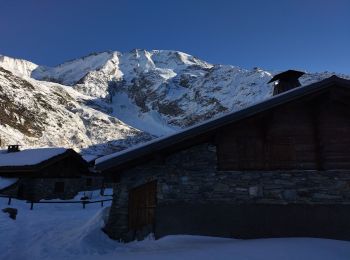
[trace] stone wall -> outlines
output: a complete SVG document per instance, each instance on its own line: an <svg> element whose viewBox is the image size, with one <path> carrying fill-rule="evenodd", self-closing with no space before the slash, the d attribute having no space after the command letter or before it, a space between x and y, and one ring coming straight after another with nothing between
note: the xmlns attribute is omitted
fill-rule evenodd
<svg viewBox="0 0 350 260"><path fill-rule="evenodd" d="M87 186L87 178L21 178L16 184L3 191L2 194L11 196L16 197L19 195L19 189L22 189L22 194L21 199L36 201L43 199L71 199L75 197L80 191L96 190L101 188L103 179L101 178L92 178L91 185ZM64 181L64 192L55 192L55 183Z"/></svg>
<svg viewBox="0 0 350 260"><path fill-rule="evenodd" d="M23 184L24 190L24 198L35 201L42 199L71 199L77 194L81 187L82 180L78 178L72 179L68 179L54 178L52 179L21 179L19 185ZM64 182L64 192L55 192L55 182Z"/></svg>
<svg viewBox="0 0 350 260"><path fill-rule="evenodd" d="M31 172L27 173L30 177L20 178L16 186L10 187L3 192L3 194L9 195L17 197L18 193L22 193L22 198L26 200L32 200L37 201L41 199L71 199L81 191L95 190L101 188L103 181L103 177L101 176L89 175L89 171L86 165L83 164L73 156L69 156L43 167ZM55 192L55 183L64 181L64 192ZM20 176L27 176L20 172L12 173L14 177L18 174ZM10 172L5 176L11 176ZM22 189L22 192L18 191Z"/></svg>
<svg viewBox="0 0 350 260"><path fill-rule="evenodd" d="M128 231L128 190L153 180L157 180L157 201L156 228L162 226L162 222L171 212L162 209L169 209L172 204L178 208L177 212L181 217L181 204L184 210L190 210L189 205L195 206L203 205L208 211L198 210L198 216L192 215L188 218L201 218L204 214L216 216L214 208L222 204L221 208L242 205L315 205L350 204L350 171L304 171L300 170L290 171L218 171L215 146L208 144L203 144L167 157L163 161L159 160L152 161L148 163L128 170L122 173L121 182L114 185L114 198L110 213L109 220L105 228L108 235L115 239L130 240L136 237L134 233ZM188 233L214 235L215 232L192 232ZM153 230L162 236L167 233L160 230ZM259 212L251 211L253 216ZM227 219L233 217L227 213ZM190 219L184 219L182 225ZM237 214L236 210L231 214ZM310 211L309 215L316 211ZM174 211L170 215L174 217ZM201 226L202 230L207 228Z"/></svg>

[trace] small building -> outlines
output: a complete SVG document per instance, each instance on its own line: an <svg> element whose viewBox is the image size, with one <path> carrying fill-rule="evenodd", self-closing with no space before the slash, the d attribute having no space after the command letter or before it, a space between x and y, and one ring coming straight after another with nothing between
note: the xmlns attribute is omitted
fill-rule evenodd
<svg viewBox="0 0 350 260"><path fill-rule="evenodd" d="M153 231L156 238L171 234L185 234L245 238L280 237L299 236L350 239L350 81L333 76L314 84L295 88L252 106L193 127L168 137L158 139L138 147L97 159L96 170L114 180L114 197L105 231L111 238L127 241L142 237Z"/></svg>
<svg viewBox="0 0 350 260"><path fill-rule="evenodd" d="M0 175L2 178L2 182L10 184L0 187L0 194L22 199L33 201L37 201L41 199L53 199L57 198L64 199L68 199L72 198L80 191L96 189L100 188L102 184L102 177L96 177L90 173L87 162L77 153L73 149L57 148L45 148L29 149L20 151L18 146L10 146L8 150L4 150L0 152Z"/></svg>

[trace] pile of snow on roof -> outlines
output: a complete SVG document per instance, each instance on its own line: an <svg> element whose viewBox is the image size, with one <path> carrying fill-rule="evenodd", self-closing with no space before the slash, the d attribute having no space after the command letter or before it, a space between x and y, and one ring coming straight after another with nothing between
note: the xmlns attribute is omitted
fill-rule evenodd
<svg viewBox="0 0 350 260"><path fill-rule="evenodd" d="M17 152L7 153L0 153L0 167L13 166L30 166L38 164L51 158L59 155L62 154L68 150L65 148L39 148L37 149L28 149Z"/></svg>

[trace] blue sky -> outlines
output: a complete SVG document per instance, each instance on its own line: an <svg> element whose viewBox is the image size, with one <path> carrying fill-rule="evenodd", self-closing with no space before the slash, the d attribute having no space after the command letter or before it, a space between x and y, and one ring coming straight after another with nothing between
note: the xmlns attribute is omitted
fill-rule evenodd
<svg viewBox="0 0 350 260"><path fill-rule="evenodd" d="M245 68L260 67L265 69L282 70L292 68L314 71L336 71L350 74L350 1L343 0L182 0L33 0L0 0L0 54L24 58L43 65L55 65L70 59L85 55L95 51L111 50L128 51L135 48L146 49L168 49L179 50L196 56L211 63L231 64Z"/></svg>

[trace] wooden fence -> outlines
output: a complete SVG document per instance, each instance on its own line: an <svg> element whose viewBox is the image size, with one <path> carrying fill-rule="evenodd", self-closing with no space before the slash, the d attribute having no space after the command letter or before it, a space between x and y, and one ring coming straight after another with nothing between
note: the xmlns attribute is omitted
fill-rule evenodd
<svg viewBox="0 0 350 260"><path fill-rule="evenodd" d="M34 201L27 201L27 203L31 203L30 208L32 211L34 208L34 204L82 204L84 210L87 204L100 203L101 203L101 207L103 207L105 202L114 200L112 198L110 199L97 200L93 201L88 200L72 201ZM0 197L7 198L8 198L8 205L12 205L11 204L12 197L7 195L0 195ZM107 196L111 196L109 195L104 195Z"/></svg>
<svg viewBox="0 0 350 260"><path fill-rule="evenodd" d="M26 202L31 204L30 209L33 210L34 206L34 204L79 204L79 203L83 205L83 209L85 209L86 205L86 204L101 203L101 207L105 206L104 205L104 202L108 201L112 201L114 199L103 199L105 200L88 201L89 200L73 201L39 201L37 202L29 201Z"/></svg>

